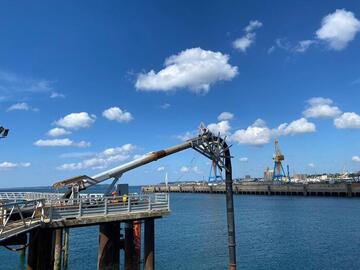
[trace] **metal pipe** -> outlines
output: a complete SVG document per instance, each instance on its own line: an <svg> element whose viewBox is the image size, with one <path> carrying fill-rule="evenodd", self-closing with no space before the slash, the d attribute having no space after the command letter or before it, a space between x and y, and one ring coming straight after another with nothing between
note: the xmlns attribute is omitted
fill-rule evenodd
<svg viewBox="0 0 360 270"><path fill-rule="evenodd" d="M181 144L158 151L149 153L144 156L140 158L121 165L106 171L98 174L91 177L93 179L98 183L114 177L119 177L124 173L131 170L141 166L157 160L169 155L179 152L186 149L191 148L192 142L188 141ZM85 188L92 186L93 184L89 181L84 184Z"/></svg>

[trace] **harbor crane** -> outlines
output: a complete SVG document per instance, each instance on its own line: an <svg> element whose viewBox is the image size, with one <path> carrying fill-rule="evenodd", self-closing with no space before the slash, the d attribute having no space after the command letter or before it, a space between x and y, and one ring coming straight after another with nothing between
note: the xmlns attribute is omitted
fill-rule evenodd
<svg viewBox="0 0 360 270"><path fill-rule="evenodd" d="M275 144L275 152L273 157L274 163L274 171L272 180L275 181L282 181L284 178L287 179L290 183L289 167L287 164L287 175L285 172L283 167L282 162L285 158L280 149L279 143L278 139L275 139L274 146Z"/></svg>
<svg viewBox="0 0 360 270"><path fill-rule="evenodd" d="M191 148L208 158L218 167L220 171L225 171L226 201L228 232L229 265L229 269L236 270L235 232L233 198L232 179L232 173L230 149L226 142L226 137L221 139L220 134L216 136L206 128L202 123L199 128L199 135L182 143L159 151L149 153L142 157L111 169L92 176L83 175L74 177L57 182L52 186L55 188L69 188L64 196L67 198L77 198L79 192L109 179L113 180L104 195L109 195L113 191L116 184L119 179L124 173L149 163L184 150Z"/></svg>

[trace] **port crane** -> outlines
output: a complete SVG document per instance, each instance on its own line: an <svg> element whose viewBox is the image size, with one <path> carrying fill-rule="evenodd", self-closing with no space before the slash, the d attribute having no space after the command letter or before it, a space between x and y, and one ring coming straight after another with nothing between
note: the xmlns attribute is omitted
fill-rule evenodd
<svg viewBox="0 0 360 270"><path fill-rule="evenodd" d="M278 138L277 140L276 138L274 144L275 148L275 152L273 157L274 163L274 171L272 179L274 181L281 181L285 178L286 180L290 182L289 166L287 164L287 174L286 174L282 164L282 160L283 162L285 158L280 149Z"/></svg>
<svg viewBox="0 0 360 270"><path fill-rule="evenodd" d="M60 181L53 184L55 189L64 188L68 189L64 196L67 198L77 198L80 191L84 190L90 187L110 179L113 180L104 195L109 195L113 190L120 177L125 173L136 168L165 157L187 149L191 148L208 158L213 162L220 171L225 171L226 201L228 232L229 265L229 269L236 270L235 232L233 200L232 179L232 173L230 149L226 142L226 137L221 139L220 134L216 136L206 128L202 123L199 128L199 135L182 143L159 151L149 153L142 157L103 172L101 172L93 176L81 175Z"/></svg>

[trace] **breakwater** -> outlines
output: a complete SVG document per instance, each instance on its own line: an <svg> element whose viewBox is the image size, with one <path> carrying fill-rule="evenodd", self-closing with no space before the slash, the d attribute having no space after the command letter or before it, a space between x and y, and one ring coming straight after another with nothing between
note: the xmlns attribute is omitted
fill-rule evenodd
<svg viewBox="0 0 360 270"><path fill-rule="evenodd" d="M241 183L237 182L233 184L233 190L234 194L271 195L282 195L305 196L331 196L354 197L360 197L360 183L335 183L331 184L325 183L309 183L305 184L299 183L287 183L265 182L243 182ZM150 185L141 187L141 191L145 193L162 192L193 193L225 193L225 184L221 183L216 185L212 184L202 183L190 184L184 183L182 184L158 185Z"/></svg>

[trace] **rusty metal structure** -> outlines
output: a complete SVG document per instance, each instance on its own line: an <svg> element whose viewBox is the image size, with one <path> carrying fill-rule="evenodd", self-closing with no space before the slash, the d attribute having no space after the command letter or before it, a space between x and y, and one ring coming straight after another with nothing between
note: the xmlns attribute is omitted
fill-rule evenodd
<svg viewBox="0 0 360 270"><path fill-rule="evenodd" d="M229 269L236 269L235 234L233 198L232 181L232 173L230 149L225 140L227 138L221 138L220 134L215 135L206 128L202 123L199 128L199 135L180 144L155 152L151 152L140 158L92 176L82 175L56 182L53 186L55 188L68 188L68 192L66 192L65 197L75 199L79 196L79 192L107 180L112 179L112 182L105 194L109 195L113 190L120 177L125 173L129 171L149 163L179 152L191 148L208 158L213 162L221 172L225 172L226 196L226 204L228 231L229 265Z"/></svg>

